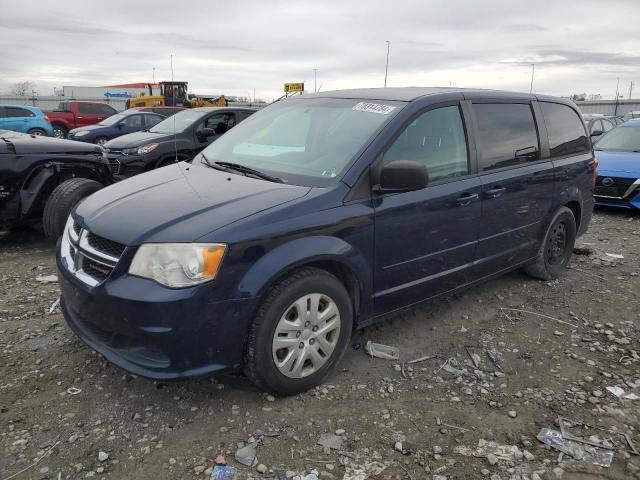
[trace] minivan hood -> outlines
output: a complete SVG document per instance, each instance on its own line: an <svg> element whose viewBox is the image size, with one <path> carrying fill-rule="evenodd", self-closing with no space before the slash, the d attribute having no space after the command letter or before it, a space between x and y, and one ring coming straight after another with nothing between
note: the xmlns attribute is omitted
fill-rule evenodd
<svg viewBox="0 0 640 480"><path fill-rule="evenodd" d="M11 131L0 131L0 143L4 143L5 147L2 151L18 154L37 154L58 153L81 154L88 154L101 155L102 151L101 147L92 144L44 136L33 136Z"/></svg>
<svg viewBox="0 0 640 480"><path fill-rule="evenodd" d="M80 204L76 211L76 218L95 234L126 245L132 246L147 242L192 242L206 234L248 216L304 196L310 191L310 187L286 185L220 171L196 164L192 165L183 162L133 177L98 191Z"/></svg>
<svg viewBox="0 0 640 480"><path fill-rule="evenodd" d="M620 151L615 151L595 150L595 156L598 161L598 170L601 175L606 172L614 173L615 172L634 174L630 176L640 177L640 153L636 152Z"/></svg>
<svg viewBox="0 0 640 480"><path fill-rule="evenodd" d="M124 135L111 140L105 144L105 148L118 150L139 147L156 141L175 136L172 134L158 133L154 133L146 131L141 131ZM182 132L178 132L179 135Z"/></svg>

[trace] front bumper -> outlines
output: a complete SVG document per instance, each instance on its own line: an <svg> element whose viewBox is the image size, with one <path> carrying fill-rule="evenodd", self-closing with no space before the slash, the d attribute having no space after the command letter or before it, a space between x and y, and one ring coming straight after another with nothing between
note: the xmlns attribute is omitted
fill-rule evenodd
<svg viewBox="0 0 640 480"><path fill-rule="evenodd" d="M165 380L201 376L240 368L254 304L254 299L218 301L211 301L207 294L207 285L185 289L168 289L152 281L127 275L122 275L94 286L87 285L65 267L58 248L57 261L61 294L61 309L66 321L73 332L92 348L116 365L134 374L158 380Z"/></svg>

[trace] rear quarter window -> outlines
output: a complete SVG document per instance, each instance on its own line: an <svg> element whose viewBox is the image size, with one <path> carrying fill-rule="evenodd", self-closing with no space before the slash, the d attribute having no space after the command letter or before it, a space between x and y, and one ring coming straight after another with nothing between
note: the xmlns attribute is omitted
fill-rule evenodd
<svg viewBox="0 0 640 480"><path fill-rule="evenodd" d="M4 117L11 118L36 117L35 113L29 110L23 108L17 107L13 107L7 106L9 107L4 107Z"/></svg>
<svg viewBox="0 0 640 480"><path fill-rule="evenodd" d="M548 134L550 153L550 157L557 157L575 155L587 152L591 150L585 129L581 120L577 113L570 107L566 105L547 102L540 102L540 104Z"/></svg>

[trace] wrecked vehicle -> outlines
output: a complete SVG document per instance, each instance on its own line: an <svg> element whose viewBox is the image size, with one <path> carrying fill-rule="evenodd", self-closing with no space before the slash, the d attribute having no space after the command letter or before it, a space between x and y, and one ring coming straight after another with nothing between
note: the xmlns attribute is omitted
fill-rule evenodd
<svg viewBox="0 0 640 480"><path fill-rule="evenodd" d="M113 181L108 162L100 146L42 136L33 136L0 129L0 228L6 229L42 222L45 234L50 240L57 240L62 233L64 225L71 209L87 196Z"/></svg>
<svg viewBox="0 0 640 480"><path fill-rule="evenodd" d="M57 255L61 293L61 309L70 328L92 348L123 369L153 379L173 379L241 369L260 387L287 396L320 384L343 356L354 327L363 327L423 301L454 292L520 267L538 279L555 279L569 262L576 237L585 232L590 222L597 163L582 119L574 103L554 97L481 90L426 88L390 88L328 92L306 95L275 103L249 117L196 156L191 164L182 162L138 176L103 189L79 205L68 219Z"/></svg>

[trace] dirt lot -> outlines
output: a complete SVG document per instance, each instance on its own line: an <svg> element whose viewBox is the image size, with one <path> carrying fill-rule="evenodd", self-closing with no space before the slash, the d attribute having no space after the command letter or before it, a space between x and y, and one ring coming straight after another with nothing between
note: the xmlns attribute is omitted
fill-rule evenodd
<svg viewBox="0 0 640 480"><path fill-rule="evenodd" d="M542 444L535 437L543 427L555 428L558 415L629 433L640 449L640 400L618 399L605 388L613 385L640 394L640 365L638 332L640 325L640 215L598 210L588 234L578 241L596 250L589 255L574 255L569 271L557 282L538 282L516 272L459 295L429 305L358 333L339 370L323 387L298 397L274 399L256 390L244 378L231 376L165 384L134 377L107 363L70 333L58 309L48 312L58 297L57 285L36 280L55 273L53 249L35 231L0 234L0 479L84 478L88 477L120 479L205 478L217 455L223 454L241 473L241 478L283 478L297 474L340 479L355 466L376 461L387 468L369 479L432 479L640 478L640 457L616 450L611 468L595 467L588 458L579 462ZM400 347L402 362L432 354L438 357L411 365L371 358L356 346L369 340ZM234 461L235 450L256 439L258 467L246 467ZM322 433L333 443L337 450L317 444ZM624 260L607 258L606 253L623 254ZM496 446L486 442L515 447L496 451ZM592 430L601 439L610 435Z"/></svg>

